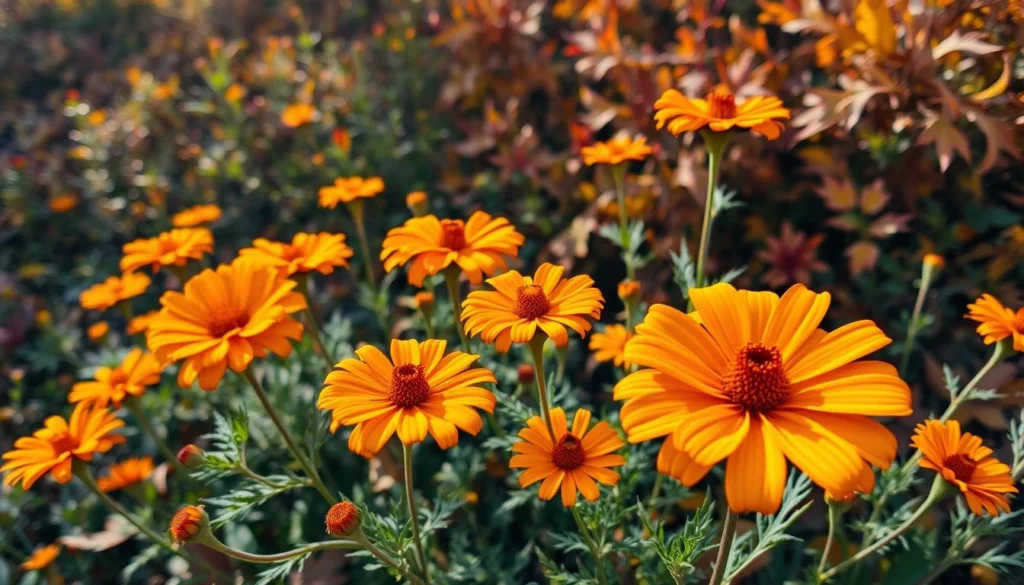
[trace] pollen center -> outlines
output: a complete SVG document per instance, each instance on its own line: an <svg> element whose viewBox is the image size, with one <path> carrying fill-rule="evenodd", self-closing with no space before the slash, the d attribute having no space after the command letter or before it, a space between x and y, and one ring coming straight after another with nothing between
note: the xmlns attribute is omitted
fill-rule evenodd
<svg viewBox="0 0 1024 585"><path fill-rule="evenodd" d="M248 322L248 316L234 313L224 313L215 316L211 320L208 328L210 333L214 337L222 337L233 330L245 327Z"/></svg>
<svg viewBox="0 0 1024 585"><path fill-rule="evenodd" d="M581 441L572 434L565 434L555 445L552 454L552 460L555 465L561 469L568 471L580 467L585 461L585 455Z"/></svg>
<svg viewBox="0 0 1024 585"><path fill-rule="evenodd" d="M956 479L966 482L970 481L977 467L977 462L968 455L958 453L946 458L942 465L955 473Z"/></svg>
<svg viewBox="0 0 1024 585"><path fill-rule="evenodd" d="M723 392L736 404L751 412L769 412L784 402L788 395L790 384L785 374L779 350L775 347L766 346L760 343L749 343L739 351L723 381Z"/></svg>
<svg viewBox="0 0 1024 585"><path fill-rule="evenodd" d="M548 299L541 286L534 284L520 286L517 291L516 301L513 311L517 316L527 319L535 319L547 314L551 307L550 301Z"/></svg>
<svg viewBox="0 0 1024 585"><path fill-rule="evenodd" d="M461 220L441 220L441 226L442 234L441 245L449 250L458 251L466 247L464 224Z"/></svg>
<svg viewBox="0 0 1024 585"><path fill-rule="evenodd" d="M56 454L69 452L79 447L79 443L66 432L62 432L52 437L49 441Z"/></svg>
<svg viewBox="0 0 1024 585"><path fill-rule="evenodd" d="M735 96L731 94L722 92L715 92L708 95L709 111L711 117L718 119L730 119L736 117L736 111Z"/></svg>
<svg viewBox="0 0 1024 585"><path fill-rule="evenodd" d="M430 387L424 375L424 366L406 364L398 366L393 370L391 382L387 397L390 402L395 406L407 408L419 405L427 399L430 391Z"/></svg>
<svg viewBox="0 0 1024 585"><path fill-rule="evenodd" d="M1023 308L1018 309L1014 317L1012 324L1014 329L1017 333L1024 334L1024 306Z"/></svg>

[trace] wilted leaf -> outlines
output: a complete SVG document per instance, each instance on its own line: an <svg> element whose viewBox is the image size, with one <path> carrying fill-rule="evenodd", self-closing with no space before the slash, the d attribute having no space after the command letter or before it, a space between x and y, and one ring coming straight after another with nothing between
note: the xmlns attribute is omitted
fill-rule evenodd
<svg viewBox="0 0 1024 585"><path fill-rule="evenodd" d="M823 185L816 191L824 201L829 209L836 211L850 211L855 208L857 196L855 187L848 177L840 180L833 179L832 177L825 177L823 181Z"/></svg>
<svg viewBox="0 0 1024 585"><path fill-rule="evenodd" d="M1021 158L1021 150L1015 143L1017 137L1014 127L1002 121L982 113L977 107L971 107L967 113L968 118L978 126L986 136L986 151L980 163L979 171L983 173L989 170L996 164L1000 151L1004 151L1016 158Z"/></svg>
<svg viewBox="0 0 1024 585"><path fill-rule="evenodd" d="M966 137L948 120L941 116L935 116L930 124L918 137L917 144L921 145L928 144L934 144L940 165L940 169L944 172L949 168L955 152L959 154L967 161L971 162L971 154Z"/></svg>
<svg viewBox="0 0 1024 585"><path fill-rule="evenodd" d="M970 99L977 102L983 102L992 99L1001 95L1007 90L1010 79L1010 73L1011 65L1008 54L1003 55L1003 66L1001 75L992 85L985 89L977 92L969 96Z"/></svg>
<svg viewBox="0 0 1024 585"><path fill-rule="evenodd" d="M845 252L849 262L849 269L852 276L856 276L863 272L871 269L876 265L880 252L878 246L871 242L865 241L860 241L849 246Z"/></svg>
<svg viewBox="0 0 1024 585"><path fill-rule="evenodd" d="M896 47L896 27L893 21L892 14L886 0L859 0L854 11L855 29L874 50L884 56L892 54Z"/></svg>
<svg viewBox="0 0 1024 585"><path fill-rule="evenodd" d="M869 186L861 191L860 202L860 208L866 215L873 216L880 212L886 205L889 201L890 197L885 188L884 182L879 178Z"/></svg>
<svg viewBox="0 0 1024 585"><path fill-rule="evenodd" d="M92 551L104 551L121 544L139 532L121 516L108 516L103 531L58 537L58 542L72 549Z"/></svg>
<svg viewBox="0 0 1024 585"><path fill-rule="evenodd" d="M907 231L908 224L913 219L912 215L906 214L886 213L873 221L868 231L874 236L880 238L885 238L898 233Z"/></svg>
<svg viewBox="0 0 1024 585"><path fill-rule="evenodd" d="M952 34L937 45L932 50L932 55L933 59L938 60L950 52L959 51L981 55L988 54L1002 50L1000 46L982 41L981 39L987 35L980 33L972 33L962 34L959 30L955 30Z"/></svg>

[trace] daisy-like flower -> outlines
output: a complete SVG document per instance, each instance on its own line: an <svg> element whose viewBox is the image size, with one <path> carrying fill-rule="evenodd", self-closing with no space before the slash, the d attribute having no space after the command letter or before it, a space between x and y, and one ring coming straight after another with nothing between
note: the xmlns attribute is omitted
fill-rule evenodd
<svg viewBox="0 0 1024 585"><path fill-rule="evenodd" d="M354 252L345 244L345 236L341 234L317 233L297 233L290 243L276 242L261 238L254 239L252 248L241 249L239 256L276 269L286 276L317 271L323 274L331 274L335 267L347 267Z"/></svg>
<svg viewBox="0 0 1024 585"><path fill-rule="evenodd" d="M307 103L297 103L287 106L282 112L281 117L281 121L284 126L290 128L296 128L315 121L319 113L315 107Z"/></svg>
<svg viewBox="0 0 1024 585"><path fill-rule="evenodd" d="M432 215L409 219L403 225L390 230L383 242L380 258L387 272L411 262L408 279L413 286L422 286L424 277L439 273L454 262L473 284L480 284L483 274L490 275L507 267L505 257L515 257L525 238L506 218L495 218L482 211L475 211L467 221L447 219L441 220Z"/></svg>
<svg viewBox="0 0 1024 585"><path fill-rule="evenodd" d="M560 407L550 410L554 441L541 417L531 417L518 436L523 440L512 445L515 454L510 461L510 468L525 468L518 481L523 489L543 479L539 492L539 498L550 501L560 490L563 506L575 507L578 492L587 500L593 502L599 498L598 483L614 487L620 475L608 468L625 465L625 457L614 453L625 444L612 427L602 420L589 429L591 416L589 411L582 409L576 410L571 431L567 427L566 415Z"/></svg>
<svg viewBox="0 0 1024 585"><path fill-rule="evenodd" d="M95 453L105 453L115 445L124 442L124 437L113 433L125 424L106 408L94 408L85 404L77 404L68 421L60 416L52 416L46 419L43 427L30 436L19 438L14 444L14 449L3 454L2 459L6 461L0 472L9 472L3 481L7 486L21 482L23 489L28 490L38 479L49 473L53 479L62 484L69 482L72 476L72 459L90 461Z"/></svg>
<svg viewBox="0 0 1024 585"><path fill-rule="evenodd" d="M124 272L130 272L145 266L151 266L154 273L163 266L185 266L190 259L201 259L204 254L213 252L213 238L211 232L204 228L178 228L162 233L156 237L138 239L124 245L120 268Z"/></svg>
<svg viewBox="0 0 1024 585"><path fill-rule="evenodd" d="M625 348L628 341L632 338L633 334L623 326L615 324L605 327L604 331L592 334L589 347L594 353L594 358L599 362L612 362L615 366L629 368L631 364L625 360Z"/></svg>
<svg viewBox="0 0 1024 585"><path fill-rule="evenodd" d="M584 163L589 166L600 164L617 165L629 160L642 161L654 151L648 144L645 136L631 137L623 133L609 140L581 148L581 153Z"/></svg>
<svg viewBox="0 0 1024 585"><path fill-rule="evenodd" d="M482 419L476 409L493 412L496 400L493 394L480 385L495 382L494 374L487 368L471 368L479 356L458 351L445 354L447 342L442 340L391 340L390 359L375 347L367 345L356 350L357 359L352 358L341 361L327 377L317 403L318 408L332 411L331 432L341 426L355 425L348 442L349 449L368 458L373 457L397 431L401 441L406 445L422 442L429 433L444 450L457 445L459 429L475 436L482 428Z"/></svg>
<svg viewBox="0 0 1024 585"><path fill-rule="evenodd" d="M222 217L222 211L220 207L214 204L203 204L191 207L175 214L172 218L172 226L180 228L194 227L215 222Z"/></svg>
<svg viewBox="0 0 1024 585"><path fill-rule="evenodd" d="M145 292L151 282L150 278L144 274L138 273L127 273L121 276L111 276L103 282L94 285L82 292L79 298L80 304L84 309L98 310L102 311L110 308L122 301L140 295Z"/></svg>
<svg viewBox="0 0 1024 585"><path fill-rule="evenodd" d="M61 547L57 544L52 544L36 548L33 552L19 567L24 571L34 571L44 569L52 563L58 557Z"/></svg>
<svg viewBox="0 0 1024 585"><path fill-rule="evenodd" d="M294 290L296 283L286 279L274 270L244 260L201 272L186 283L183 292L167 291L161 298L162 310L147 329L147 344L161 363L180 362L177 379L180 386L189 388L198 377L200 387L208 392L215 389L228 367L239 373L246 369L254 358L266 357L268 351L283 357L288 356L292 348L288 340L301 340L303 326L290 315L306 308L305 297Z"/></svg>
<svg viewBox="0 0 1024 585"><path fill-rule="evenodd" d="M145 481L151 476L154 470L153 460L149 457L139 457L125 460L112 466L107 475L97 479L97 485L102 492L111 492L126 488Z"/></svg>
<svg viewBox="0 0 1024 585"><path fill-rule="evenodd" d="M135 335L145 333L153 319L159 314L159 310L155 310L133 317L128 323L126 327L126 332L130 335Z"/></svg>
<svg viewBox="0 0 1024 585"><path fill-rule="evenodd" d="M349 178L337 178L333 185L322 187L319 191L319 202L322 207L333 209L340 203L350 203L362 198L373 198L384 190L384 181L379 177L371 177L365 179L361 177L351 177Z"/></svg>
<svg viewBox="0 0 1024 585"><path fill-rule="evenodd" d="M68 401L72 403L81 403L102 408L112 404L116 408L120 408L123 400L130 396L140 396L148 387L159 383L163 367L155 356L138 348L133 348L125 357L121 364L114 368L101 367L96 370L93 380L75 383L68 396Z"/></svg>
<svg viewBox="0 0 1024 585"><path fill-rule="evenodd" d="M856 361L892 342L871 320L854 321L829 333L819 328L831 301L828 293L817 294L798 284L779 298L775 293L738 290L725 283L690 291L697 315L691 316L664 305L653 305L624 352L628 361L651 368L632 373L616 385L613 398L626 401L620 415L630 443L667 437L658 456L657 469L691 487L717 463L726 458L725 495L732 511L771 514L779 509L785 484L787 458L830 494L841 495L864 486L869 464L888 469L898 447L894 434L868 416L905 416L911 414L910 391L893 366L882 361Z"/></svg>
<svg viewBox="0 0 1024 585"><path fill-rule="evenodd" d="M964 496L971 511L976 515L981 515L983 510L994 516L1011 511L1005 494L1018 492L1008 466L992 456L993 450L983 446L981 438L969 433L962 433L959 422L954 420L944 423L937 420L928 420L916 426L911 445L920 450L923 457L919 463L921 467L935 470L949 483L956 486Z"/></svg>
<svg viewBox="0 0 1024 585"><path fill-rule="evenodd" d="M726 132L734 128L749 129L773 140L779 137L784 127L780 120L790 118L790 111L783 106L781 100L773 96L755 96L738 103L736 96L720 88L706 95L706 99L688 98L675 89L666 90L655 103L655 118L658 130L667 125L669 131L676 136L684 132L700 130L705 127L714 132Z"/></svg>
<svg viewBox="0 0 1024 585"><path fill-rule="evenodd" d="M984 294L968 307L969 311L967 317L972 320L981 323L977 328L977 334L984 336L984 344L993 344L1012 336L1014 351L1024 352L1024 307L1019 308L1016 312L1004 306L998 299L988 294Z"/></svg>
<svg viewBox="0 0 1024 585"><path fill-rule="evenodd" d="M465 330L470 336L479 335L486 343L494 343L499 352L507 352L513 343L529 343L539 330L562 348L568 343L568 327L583 337L592 326L587 317L598 319L605 301L589 276L581 275L563 280L564 267L543 263L532 278L513 271L486 280L496 291L472 291L463 303L462 319L465 323Z"/></svg>

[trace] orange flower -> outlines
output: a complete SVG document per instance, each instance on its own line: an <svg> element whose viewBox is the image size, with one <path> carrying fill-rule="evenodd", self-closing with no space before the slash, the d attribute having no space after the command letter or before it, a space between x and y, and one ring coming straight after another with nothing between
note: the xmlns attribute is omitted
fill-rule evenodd
<svg viewBox="0 0 1024 585"><path fill-rule="evenodd" d="M145 292L151 282L150 278L144 274L138 273L127 273L120 277L112 275L103 282L94 285L82 292L79 298L81 306L85 309L91 309L103 311L112 307L124 300L140 295Z"/></svg>
<svg viewBox="0 0 1024 585"><path fill-rule="evenodd" d="M351 177L349 178L337 178L334 184L320 188L319 193L319 202L320 206L331 209L335 208L340 203L350 203L361 198L372 198L384 191L384 181L379 177L372 177L365 179L361 177Z"/></svg>
<svg viewBox="0 0 1024 585"><path fill-rule="evenodd" d="M454 263L463 271L472 284L480 284L483 274L490 275L507 267L504 256L515 257L525 238L504 218L495 218L482 211L475 211L467 221L446 219L442 221L433 215L408 219L402 226L391 229L384 240L380 257L387 273L411 261L408 279L413 286L422 286L424 277L438 273Z"/></svg>
<svg viewBox="0 0 1024 585"><path fill-rule="evenodd" d="M562 348L568 343L568 327L582 336L592 327L586 317L599 318L604 302L601 292L593 286L593 279L584 275L563 279L563 267L545 263L538 268L533 278L512 271L487 280L496 291L471 291L463 303L462 318L469 336L479 335L486 343L494 343L499 352L507 352L512 343L526 343L531 341L539 329Z"/></svg>
<svg viewBox="0 0 1024 585"><path fill-rule="evenodd" d="M105 321L100 321L89 326L86 331L89 339L94 342L99 342L103 340L109 332L109 324Z"/></svg>
<svg viewBox="0 0 1024 585"><path fill-rule="evenodd" d="M923 260L923 264L930 267L942 269L945 265L945 259L940 255L932 253L924 254Z"/></svg>
<svg viewBox="0 0 1024 585"><path fill-rule="evenodd" d="M1015 312L1001 304L999 300L988 294L983 294L980 298L968 306L969 312L966 317L982 324L977 327L977 334L984 336L984 344L992 344L1009 337L1013 337L1013 347L1015 351L1024 352L1024 307L1020 308Z"/></svg>
<svg viewBox="0 0 1024 585"><path fill-rule="evenodd" d="M318 233L320 234L298 233L293 238L291 244L259 238L253 241L253 247L242 249L239 253L240 258L252 260L259 264L274 268L286 276L317 271L323 274L331 274L335 267L348 267L348 258L353 257L353 251L345 243L345 236L341 234Z"/></svg>
<svg viewBox="0 0 1024 585"><path fill-rule="evenodd" d="M496 401L494 394L478 385L496 382L493 373L485 368L470 368L479 356L456 351L445 355L447 342L442 340L392 340L389 359L377 348L367 345L356 350L357 359L346 359L340 362L325 380L325 386L318 399L318 408L332 411L332 433L341 425L355 425L348 442L349 449L368 458L373 457L387 442L396 431L405 445L422 442L429 433L444 450L457 445L459 429L474 436L482 429L482 421L475 409L493 412Z"/></svg>
<svg viewBox="0 0 1024 585"><path fill-rule="evenodd" d="M518 435L522 440L513 445L514 455L508 465L512 468L525 468L519 479L520 486L525 488L543 479L538 496L544 500L551 500L560 490L563 506L575 507L578 492L591 503L599 498L598 482L612 487L619 481L619 474L608 468L625 465L625 457L613 453L626 444L609 424L601 420L588 432L591 414L583 408L576 411L571 431L567 427L566 415L560 407L551 410L551 421L555 436L554 441L540 416L531 417Z"/></svg>
<svg viewBox="0 0 1024 585"><path fill-rule="evenodd" d="M129 335L133 335L145 333L153 319L159 314L158 310L138 315L130 320L127 325L126 330Z"/></svg>
<svg viewBox="0 0 1024 585"><path fill-rule="evenodd" d="M89 405L103 408L112 403L115 408L120 408L123 400L130 396L140 396L146 388L159 383L162 369L161 365L153 354L134 347L125 357L121 364L114 368L99 367L94 375L95 380L76 383L67 397L70 403L82 402Z"/></svg>
<svg viewBox="0 0 1024 585"><path fill-rule="evenodd" d="M594 333L591 337L589 347L594 353L594 358L600 362L612 362L616 366L629 368L631 364L625 360L625 348L628 342L634 335L623 326L615 324L607 326L603 332Z"/></svg>
<svg viewBox="0 0 1024 585"><path fill-rule="evenodd" d="M777 120L789 119L790 113L775 96L754 96L738 104L734 95L720 89L706 95L706 99L688 98L675 89L668 89L655 103L657 128L661 130L667 123L669 132L677 136L683 132L699 130L707 126L712 132L726 132L735 127L752 130L771 140L778 138L785 126Z"/></svg>
<svg viewBox="0 0 1024 585"><path fill-rule="evenodd" d="M641 161L653 152L651 147L647 145L647 140L645 136L631 137L623 133L609 140L581 148L581 153L584 163L589 166L599 164L617 165L628 160Z"/></svg>
<svg viewBox="0 0 1024 585"><path fill-rule="evenodd" d="M972 513L980 516L983 510L994 516L1011 511L1005 493L1018 493L1008 466L992 456L993 450L983 446L981 438L969 433L961 433L960 422L953 420L944 423L937 420L928 420L917 425L911 444L921 452L923 459L918 463L922 467L935 470L948 482L956 486L963 494Z"/></svg>
<svg viewBox="0 0 1024 585"><path fill-rule="evenodd" d="M725 283L690 291L697 314L691 316L664 305L653 305L624 352L627 361L651 368L630 374L616 385L613 398L625 401L620 415L630 443L666 437L657 460L658 470L692 487L717 463L726 458L725 496L732 511L771 514L779 509L785 484L787 458L830 494L842 495L863 486L871 465L887 469L897 452L894 434L868 416L905 416L911 413L909 388L888 362L858 360L892 342L872 321L861 320L828 332L818 328L830 304L830 295L811 292L802 285L794 285L780 299L775 293L738 290Z"/></svg>
<svg viewBox="0 0 1024 585"><path fill-rule="evenodd" d="M76 195L68 193L55 196L49 200L49 207L52 212L57 213L66 213L77 207L79 200Z"/></svg>
<svg viewBox="0 0 1024 585"><path fill-rule="evenodd" d="M352 502L344 501L332 506L325 517L326 534L336 537L346 537L354 535L360 526L361 520L361 512Z"/></svg>
<svg viewBox="0 0 1024 585"><path fill-rule="evenodd" d="M5 485L13 485L20 481L24 490L28 490L39 478L48 473L60 484L68 483L72 476L72 458L90 462L94 454L108 452L114 445L124 443L124 437L112 433L125 424L106 408L94 408L85 404L79 404L74 408L69 421L60 416L47 417L43 428L38 430L31 436L19 438L14 444L14 450L4 453L2 457L6 462L0 470L9 472L4 480Z"/></svg>
<svg viewBox="0 0 1024 585"><path fill-rule="evenodd" d="M429 208L429 201L427 195L424 191L414 191L407 194L406 199L406 204L414 216L419 217L426 215Z"/></svg>
<svg viewBox="0 0 1024 585"><path fill-rule="evenodd" d="M292 349L288 339L300 340L303 326L289 315L307 308L303 295L293 291L297 283L286 279L272 269L242 261L205 270L188 281L183 292L168 291L161 298L162 311L151 323L147 332L147 344L162 363L181 362L177 379L180 386L189 388L198 377L201 389L209 391L214 390L229 366L234 372L243 372L255 358L265 357L268 350L280 356L288 356Z"/></svg>
<svg viewBox="0 0 1024 585"><path fill-rule="evenodd" d="M125 460L112 466L107 475L97 480L97 485L102 492L111 492L126 488L146 480L151 476L154 470L154 464L151 457L139 457Z"/></svg>
<svg viewBox="0 0 1024 585"><path fill-rule="evenodd" d="M220 207L214 204L204 204L195 206L184 210L172 216L172 226L180 228L193 227L214 222L218 220L222 217L222 211Z"/></svg>
<svg viewBox="0 0 1024 585"><path fill-rule="evenodd" d="M298 103L287 106L283 111L281 115L281 121L283 125L289 128L296 128L314 121L319 113L315 107L310 104L304 103Z"/></svg>
<svg viewBox="0 0 1024 585"><path fill-rule="evenodd" d="M120 268L125 273L149 265L155 273L161 266L185 266L190 259L201 259L204 254L213 252L213 238L211 232L204 228L178 228L162 233L158 237L137 239L124 245Z"/></svg>
<svg viewBox="0 0 1024 585"><path fill-rule="evenodd" d="M42 570L51 564L57 557L61 549L59 545L55 544L51 544L36 549L19 567L24 571Z"/></svg>
<svg viewBox="0 0 1024 585"><path fill-rule="evenodd" d="M186 505L173 516L168 531L174 541L178 543L185 543L194 539L204 528L208 530L209 520L203 506Z"/></svg>

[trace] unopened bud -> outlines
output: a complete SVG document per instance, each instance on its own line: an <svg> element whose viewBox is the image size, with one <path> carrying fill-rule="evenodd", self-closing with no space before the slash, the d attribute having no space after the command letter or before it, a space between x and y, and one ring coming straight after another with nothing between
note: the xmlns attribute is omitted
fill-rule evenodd
<svg viewBox="0 0 1024 585"><path fill-rule="evenodd" d="M354 535L360 529L361 519L361 513L358 507L349 501L345 501L334 505L329 510L325 519L326 530L327 534L336 537L346 537Z"/></svg>
<svg viewBox="0 0 1024 585"><path fill-rule="evenodd" d="M197 469L205 460L205 454L202 449L192 444L187 444L178 451L177 457L182 466L190 470Z"/></svg>
<svg viewBox="0 0 1024 585"><path fill-rule="evenodd" d="M618 295L624 304L634 304L640 300L641 290L639 283L633 280L627 280L622 281L618 286Z"/></svg>
<svg viewBox="0 0 1024 585"><path fill-rule="evenodd" d="M518 380L521 385L526 386L532 384L535 380L535 371L534 366L527 364L521 364L518 368Z"/></svg>
<svg viewBox="0 0 1024 585"><path fill-rule="evenodd" d="M435 298L434 294L426 291L417 293L414 297L414 301L417 309L421 311L426 318L430 319L434 315Z"/></svg>
<svg viewBox="0 0 1024 585"><path fill-rule="evenodd" d="M429 206L429 202L426 193L422 191L414 191L407 194L406 201L408 207L414 216L421 217L427 214Z"/></svg>
<svg viewBox="0 0 1024 585"><path fill-rule="evenodd" d="M209 525L209 519L202 506L186 505L175 514L171 520L169 529L169 533L175 542L182 543L186 543L194 540L204 529L208 531Z"/></svg>

